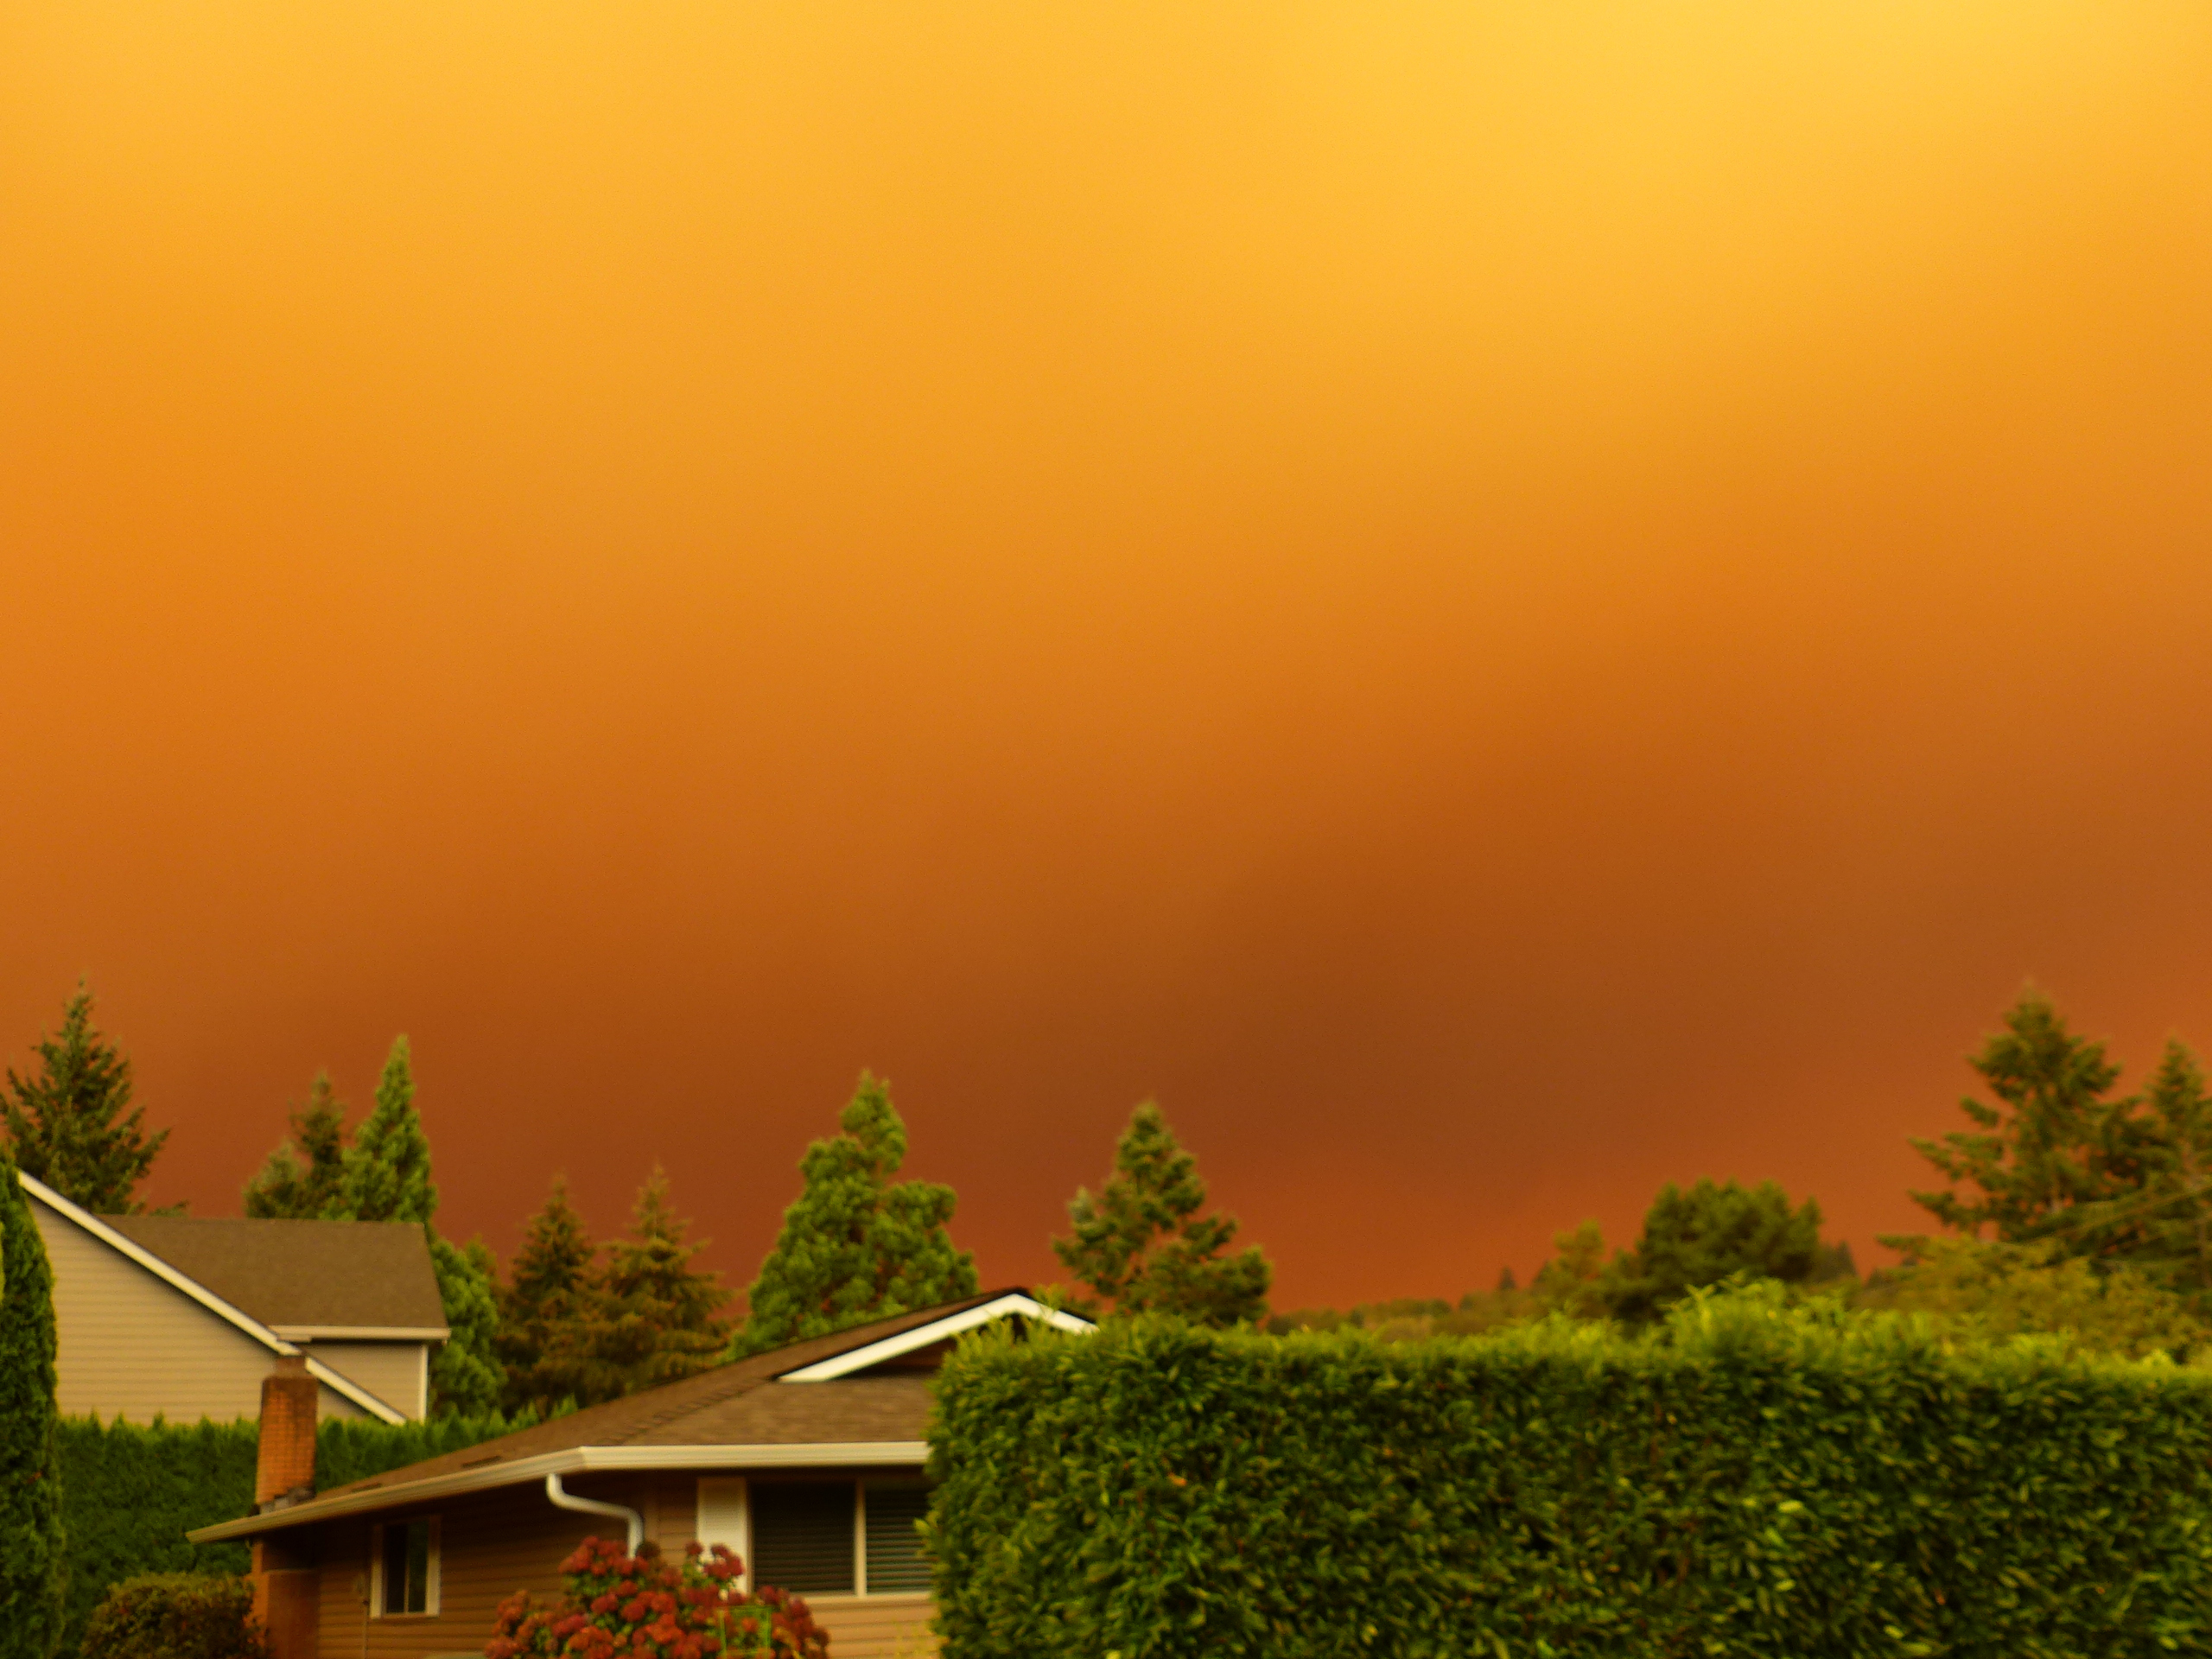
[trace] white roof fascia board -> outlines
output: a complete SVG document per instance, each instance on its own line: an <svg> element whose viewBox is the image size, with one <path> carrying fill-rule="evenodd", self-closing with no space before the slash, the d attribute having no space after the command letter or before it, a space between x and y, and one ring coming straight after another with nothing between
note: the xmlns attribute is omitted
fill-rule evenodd
<svg viewBox="0 0 2212 1659"><path fill-rule="evenodd" d="M278 1325L270 1327L277 1336L291 1342L339 1341L443 1342L450 1338L450 1327L400 1327Z"/></svg>
<svg viewBox="0 0 2212 1659"><path fill-rule="evenodd" d="M505 1485L536 1483L548 1474L668 1468L733 1469L804 1466L918 1465L927 1461L926 1441L900 1441L577 1447L319 1500L195 1529L186 1535L194 1543L215 1542L368 1511L403 1507Z"/></svg>
<svg viewBox="0 0 2212 1659"><path fill-rule="evenodd" d="M294 1357L300 1351L272 1331L67 1198L26 1173L18 1173L19 1181L33 1196L124 1256L277 1354Z"/></svg>
<svg viewBox="0 0 2212 1659"><path fill-rule="evenodd" d="M1017 1315L1041 1321L1058 1330L1074 1334L1091 1334L1096 1328L1091 1322L1044 1305L1026 1295L1013 1294L781 1375L776 1380L786 1382L811 1382L834 1380L901 1356L1004 1317Z"/></svg>
<svg viewBox="0 0 2212 1659"><path fill-rule="evenodd" d="M18 1171L19 1181L35 1198L277 1355L297 1357L302 1351L279 1335L33 1177ZM309 1374L366 1412L391 1424L404 1421L404 1416L347 1378L312 1359L306 1365Z"/></svg>
<svg viewBox="0 0 2212 1659"><path fill-rule="evenodd" d="M408 1421L405 1414L310 1355L306 1360L306 1371L312 1376L373 1416L388 1424L397 1425Z"/></svg>

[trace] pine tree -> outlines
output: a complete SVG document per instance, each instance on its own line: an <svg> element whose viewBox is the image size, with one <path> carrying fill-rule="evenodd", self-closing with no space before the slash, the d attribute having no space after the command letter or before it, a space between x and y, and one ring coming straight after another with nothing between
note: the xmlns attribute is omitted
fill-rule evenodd
<svg viewBox="0 0 2212 1659"><path fill-rule="evenodd" d="M82 982L66 1005L61 1030L38 1045L41 1070L26 1079L10 1068L0 1098L0 1109L18 1166L74 1203L99 1214L143 1213L136 1192L168 1138L168 1131L144 1132L142 1108L131 1106L131 1066L126 1056L92 1024L93 998Z"/></svg>
<svg viewBox="0 0 2212 1659"><path fill-rule="evenodd" d="M2130 1166L2139 1150L2126 1128L2135 1103L2107 1098L2120 1073L2101 1044L2075 1036L2048 998L2031 988L2005 1015L2003 1030L1989 1038L1969 1063L1997 1098L1995 1106L1967 1096L1960 1106L1976 1128L1910 1143L1951 1182L1951 1191L1910 1194L1945 1228L1974 1237L1988 1227L2001 1242L2018 1243L2059 1234L2068 1236L2069 1254L2101 1254L2114 1243L2113 1236L2084 1226L2100 1212L2079 1209L2125 1197L2140 1179ZM1910 1237L1882 1241L1910 1250Z"/></svg>
<svg viewBox="0 0 2212 1659"><path fill-rule="evenodd" d="M67 1571L56 1440L56 1337L50 1265L15 1166L4 1148L0 1148L0 1652L41 1659L55 1651L63 1633Z"/></svg>
<svg viewBox="0 0 2212 1659"><path fill-rule="evenodd" d="M513 1260L510 1281L498 1289L499 1330L494 1351L505 1373L502 1405L510 1412L531 1409L545 1417L567 1402L594 1403L586 1342L597 1290L597 1249L569 1199L565 1178L556 1178L544 1206L527 1223L523 1246Z"/></svg>
<svg viewBox="0 0 2212 1659"><path fill-rule="evenodd" d="M1207 1195L1193 1155L1181 1148L1156 1103L1140 1104L1117 1144L1114 1172L1096 1198L1080 1188L1068 1207L1074 1236L1052 1241L1056 1255L1076 1278L1118 1313L1163 1313L1223 1326L1264 1319L1273 1268L1256 1246L1224 1256L1239 1224L1228 1215L1199 1216Z"/></svg>
<svg viewBox="0 0 2212 1659"><path fill-rule="evenodd" d="M718 1316L731 1294L718 1283L719 1274L690 1265L706 1242L686 1243L690 1224L675 1213L668 1198L669 1179L657 1165L632 1208L631 1236L610 1243L600 1281L601 1319L596 1356L624 1394L693 1374L718 1363L728 1338L729 1323Z"/></svg>
<svg viewBox="0 0 2212 1659"><path fill-rule="evenodd" d="M435 1216L440 1197L432 1179L429 1142L415 1107L410 1045L404 1034L394 1039L376 1091L374 1108L359 1128L343 1155L337 1196L329 1211L334 1217L368 1221L414 1221L428 1225Z"/></svg>
<svg viewBox="0 0 2212 1659"><path fill-rule="evenodd" d="M244 1214L253 1218L309 1219L323 1217L340 1203L346 1146L344 1103L336 1097L327 1071L319 1071L311 1085L307 1102L289 1112L290 1136L270 1153L261 1171L246 1184L243 1194Z"/></svg>
<svg viewBox="0 0 2212 1659"><path fill-rule="evenodd" d="M803 1192L785 1211L779 1236L747 1294L748 1318L732 1341L734 1357L971 1295L978 1288L972 1255L954 1247L946 1230L957 1203L950 1187L919 1180L893 1181L907 1151L906 1135L886 1085L863 1071L856 1092L841 1116L841 1133L810 1144L801 1162Z"/></svg>
<svg viewBox="0 0 2212 1659"><path fill-rule="evenodd" d="M424 1230L450 1335L430 1360L433 1408L442 1413L474 1414L493 1409L504 1383L493 1345L497 1328L496 1267L488 1248L474 1241L463 1249L443 1239L433 1225L440 1193L432 1179L430 1145L414 1103L410 1047L404 1034L394 1039L376 1093L375 1106L342 1154L334 1196L321 1213L326 1219L416 1223Z"/></svg>
<svg viewBox="0 0 2212 1659"><path fill-rule="evenodd" d="M1794 1208L1783 1189L1771 1180L1747 1188L1732 1179L1719 1185L1707 1179L1685 1191L1671 1184L1663 1186L1648 1211L1636 1249L1612 1262L1599 1282L1607 1313L1630 1322L1649 1322L1693 1288L1717 1284L1736 1274L1797 1283L1807 1281L1821 1259L1821 1208L1812 1198Z"/></svg>

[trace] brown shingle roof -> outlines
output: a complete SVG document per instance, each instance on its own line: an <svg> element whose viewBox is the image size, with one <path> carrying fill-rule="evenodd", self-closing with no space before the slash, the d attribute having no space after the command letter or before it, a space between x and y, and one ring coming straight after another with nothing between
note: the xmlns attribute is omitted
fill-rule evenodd
<svg viewBox="0 0 2212 1659"><path fill-rule="evenodd" d="M423 1230L415 1224L207 1218L137 1215L102 1217L101 1221L262 1324L272 1327L442 1329L447 1325Z"/></svg>
<svg viewBox="0 0 2212 1659"><path fill-rule="evenodd" d="M778 1376L1013 1294L1000 1290L791 1344L371 1478L317 1495L319 1499L380 1488L397 1488L461 1471L588 1446L671 1446L914 1441L924 1440L930 1408L930 1379L926 1375L857 1377L767 1388Z"/></svg>

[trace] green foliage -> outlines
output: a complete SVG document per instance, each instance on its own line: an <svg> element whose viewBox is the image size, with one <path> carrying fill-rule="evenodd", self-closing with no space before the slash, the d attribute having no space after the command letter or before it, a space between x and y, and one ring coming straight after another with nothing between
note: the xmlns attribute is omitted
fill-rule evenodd
<svg viewBox="0 0 2212 1659"><path fill-rule="evenodd" d="M61 1030L37 1046L41 1068L27 1078L9 1068L0 1096L0 1110L18 1167L95 1214L143 1213L136 1194L169 1132L144 1133L143 1108L131 1106L132 1081L130 1060L92 1023L93 999L82 983L66 1004Z"/></svg>
<svg viewBox="0 0 2212 1659"><path fill-rule="evenodd" d="M565 1177L556 1177L545 1204L526 1225L523 1244L512 1263L510 1282L497 1287L499 1320L494 1351L505 1375L503 1404L510 1410L529 1408L549 1413L563 1402L594 1402L585 1335L595 1289L596 1247L569 1199Z"/></svg>
<svg viewBox="0 0 2212 1659"><path fill-rule="evenodd" d="M376 1093L374 1108L359 1128L342 1157L337 1197L327 1213L334 1218L369 1221L413 1221L429 1226L435 1214L440 1197L432 1179L430 1147L415 1104L410 1043L404 1033L393 1040Z"/></svg>
<svg viewBox="0 0 2212 1659"><path fill-rule="evenodd" d="M1366 1659L1370 1656L1944 1656L1946 1659L2090 1659L2204 1650L2212 1641L2212 1376L2166 1365L2069 1357L2049 1342L1955 1351L1907 1317L1847 1314L1771 1284L1687 1297L1648 1335L1562 1319L1484 1338L1383 1345L1361 1335L1259 1336L1138 1319L1086 1338L982 1333L964 1342L940 1374L931 1443L937 1494L929 1529L946 1659L1160 1659L1184 1654Z"/></svg>
<svg viewBox="0 0 2212 1659"><path fill-rule="evenodd" d="M253 1614L251 1584L244 1579L180 1573L143 1574L114 1585L92 1614L83 1640L82 1659L265 1659L266 1647Z"/></svg>
<svg viewBox="0 0 2212 1659"><path fill-rule="evenodd" d="M480 1414L499 1409L505 1381L494 1353L498 1321L496 1299L497 1264L488 1247L479 1239L458 1247L432 1230L429 1241L433 1268L450 1336L433 1351L429 1366L432 1410L439 1414Z"/></svg>
<svg viewBox="0 0 2212 1659"><path fill-rule="evenodd" d="M1854 1306L1926 1313L1969 1338L1996 1339L2018 1335L2048 1335L2082 1352L2139 1358L2159 1353L2181 1360L2212 1342L2212 1326L2191 1301L2126 1262L2095 1268L2085 1258L2063 1256L2051 1241L2024 1244L1937 1238L1920 1241L1911 1264L1886 1273L1855 1294Z"/></svg>
<svg viewBox="0 0 2212 1659"><path fill-rule="evenodd" d="M306 1103L290 1112L290 1136L270 1153L261 1171L246 1184L242 1195L244 1213L252 1218L310 1219L326 1217L340 1208L346 1146L344 1103L336 1097L327 1071L317 1072Z"/></svg>
<svg viewBox="0 0 2212 1659"><path fill-rule="evenodd" d="M50 1263L11 1159L0 1147L0 1632L6 1632L9 1655L39 1659L54 1651L62 1634L67 1580L60 1471L56 1446L55 1370L56 1337Z"/></svg>
<svg viewBox="0 0 2212 1659"><path fill-rule="evenodd" d="M1116 1145L1114 1171L1096 1198L1081 1187L1068 1206L1073 1236L1052 1240L1053 1250L1071 1274L1117 1313L1166 1313L1216 1326L1263 1319L1273 1268L1256 1246L1229 1257L1223 1255L1238 1230L1234 1217L1199 1215L1207 1196L1194 1156L1181 1147L1156 1103L1141 1103Z"/></svg>
<svg viewBox="0 0 2212 1659"><path fill-rule="evenodd" d="M1609 1265L1600 1225L1594 1220L1586 1220L1575 1229L1554 1235L1555 1255L1540 1268L1529 1288L1533 1312L1558 1313L1579 1318L1605 1318L1608 1308L1606 1277Z"/></svg>
<svg viewBox="0 0 2212 1659"><path fill-rule="evenodd" d="M785 1214L782 1229L748 1294L748 1319L732 1340L730 1354L738 1357L976 1294L977 1284L972 1255L954 1247L946 1229L957 1205L951 1187L920 1180L893 1181L906 1155L906 1135L885 1084L865 1073L841 1117L841 1133L811 1143L801 1161L803 1192Z"/></svg>
<svg viewBox="0 0 2212 1659"><path fill-rule="evenodd" d="M1911 1194L1944 1228L1973 1236L1989 1227L2002 1242L2022 1242L2079 1225L2078 1206L2120 1197L2134 1185L2115 1158L2117 1131L2132 1114L2133 1102L2109 1098L2120 1074L2101 1044L2075 1036L2047 996L2030 989L2004 1015L2004 1029L1988 1038L1969 1063L1998 1102L1994 1106L1968 1096L1960 1105L1975 1128L1910 1142L1952 1185L1945 1192ZM2084 1237L2080 1253L2096 1254L2105 1241Z"/></svg>
<svg viewBox="0 0 2212 1659"><path fill-rule="evenodd" d="M141 1573L240 1574L249 1568L249 1548L239 1542L194 1547L184 1537L187 1530L244 1515L252 1509L257 1433L252 1421L183 1426L67 1418L59 1424L58 1444L68 1541L69 1599L66 1653L74 1646L93 1610L111 1586ZM387 1425L371 1420L325 1420L318 1425L315 1484L327 1491L509 1433L536 1420L485 1416Z"/></svg>
<svg viewBox="0 0 2212 1659"><path fill-rule="evenodd" d="M694 1374L720 1363L730 1326L719 1314L730 1298L716 1274L691 1265L706 1242L686 1243L689 1224L672 1211L665 1172L657 1166L635 1201L630 1236L609 1243L600 1281L594 1351L618 1393L626 1394Z"/></svg>
<svg viewBox="0 0 2212 1659"><path fill-rule="evenodd" d="M1647 1323L1693 1288L1716 1284L1738 1274L1796 1284L1809 1278L1821 1255L1821 1208L1811 1198L1794 1210L1785 1192L1771 1180L1747 1189L1732 1179L1719 1185L1707 1179L1685 1192L1670 1183L1662 1187L1649 1211L1636 1249L1611 1265L1601 1283L1605 1310L1615 1318Z"/></svg>

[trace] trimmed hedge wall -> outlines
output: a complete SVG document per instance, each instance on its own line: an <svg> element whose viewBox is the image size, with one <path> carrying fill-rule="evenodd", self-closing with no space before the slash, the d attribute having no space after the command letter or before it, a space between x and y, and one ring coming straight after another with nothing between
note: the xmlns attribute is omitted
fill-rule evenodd
<svg viewBox="0 0 2212 1659"><path fill-rule="evenodd" d="M1696 1299L1646 1339L1563 1321L1487 1337L1384 1345L1356 1333L1268 1338L1138 1321L1087 1338L982 1334L965 1342L941 1373L931 1460L938 1487L929 1527L946 1659L1164 1659L1164 1656L1732 1656L2086 1659L2212 1649L2212 1376L2164 1365L2069 1359L2047 1343L1953 1353L1910 1319L1792 1308L1757 1290Z"/></svg>
<svg viewBox="0 0 2212 1659"><path fill-rule="evenodd" d="M196 1548L184 1538L186 1530L246 1514L252 1507L258 1427L252 1421L177 1426L65 1417L59 1427L62 1494L69 1572L69 1614L61 1652L76 1653L92 1609L115 1582L149 1573L243 1574L250 1567L249 1548L238 1542ZM375 1421L326 1420L318 1426L316 1484L323 1490L482 1441L518 1426L499 1418L453 1417L390 1427Z"/></svg>

